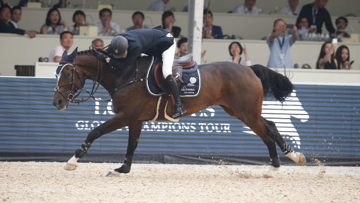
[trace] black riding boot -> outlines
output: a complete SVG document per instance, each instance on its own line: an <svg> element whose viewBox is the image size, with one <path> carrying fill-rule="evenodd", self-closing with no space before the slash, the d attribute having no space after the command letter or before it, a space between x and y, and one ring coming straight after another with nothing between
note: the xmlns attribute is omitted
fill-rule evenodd
<svg viewBox="0 0 360 203"><path fill-rule="evenodd" d="M173 94L175 102L175 110L173 113L173 118L177 118L183 115L186 111L180 99L178 85L173 75L168 75L166 79L166 81L172 94Z"/></svg>

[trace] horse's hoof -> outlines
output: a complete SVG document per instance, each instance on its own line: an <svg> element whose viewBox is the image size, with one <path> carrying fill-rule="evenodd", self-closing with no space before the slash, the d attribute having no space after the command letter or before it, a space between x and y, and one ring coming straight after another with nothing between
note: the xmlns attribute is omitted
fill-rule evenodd
<svg viewBox="0 0 360 203"><path fill-rule="evenodd" d="M76 169L78 165L79 164L66 163L66 164L63 168L68 171L72 171Z"/></svg>
<svg viewBox="0 0 360 203"><path fill-rule="evenodd" d="M118 172L114 170L112 170L105 176L108 177L119 177L121 173Z"/></svg>
<svg viewBox="0 0 360 203"><path fill-rule="evenodd" d="M290 152L287 154L285 155L294 161L294 162L300 164L304 164L306 163L306 159L304 155L303 154L299 152L296 152L292 151L294 152Z"/></svg>
<svg viewBox="0 0 360 203"><path fill-rule="evenodd" d="M278 171L280 167L274 168L276 167L271 166L269 170L262 176L265 178L273 178L276 176L274 175L276 171Z"/></svg>
<svg viewBox="0 0 360 203"><path fill-rule="evenodd" d="M305 156L301 153L299 153L299 159L298 163L301 164L306 164L306 160Z"/></svg>

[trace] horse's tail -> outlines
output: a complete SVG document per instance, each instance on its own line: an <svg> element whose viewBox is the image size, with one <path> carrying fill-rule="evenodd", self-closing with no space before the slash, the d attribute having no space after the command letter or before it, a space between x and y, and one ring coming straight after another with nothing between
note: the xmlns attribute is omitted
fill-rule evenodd
<svg viewBox="0 0 360 203"><path fill-rule="evenodd" d="M287 77L268 68L257 64L258 65L249 66L260 79L262 83L264 94L264 96L274 96L278 101L283 102L286 98L289 94L290 95L293 90L293 85L289 79Z"/></svg>

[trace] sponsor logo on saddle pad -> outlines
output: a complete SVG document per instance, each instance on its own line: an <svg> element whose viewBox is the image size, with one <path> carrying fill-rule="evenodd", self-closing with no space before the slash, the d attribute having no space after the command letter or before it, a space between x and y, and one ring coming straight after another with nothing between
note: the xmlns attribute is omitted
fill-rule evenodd
<svg viewBox="0 0 360 203"><path fill-rule="evenodd" d="M190 79L190 83L193 84L197 82L197 79L195 77L191 77Z"/></svg>

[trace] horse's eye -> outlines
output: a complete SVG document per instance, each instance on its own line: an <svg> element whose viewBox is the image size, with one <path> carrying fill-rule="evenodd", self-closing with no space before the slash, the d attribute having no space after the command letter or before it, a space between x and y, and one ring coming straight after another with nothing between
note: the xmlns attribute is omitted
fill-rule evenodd
<svg viewBox="0 0 360 203"><path fill-rule="evenodd" d="M68 78L70 75L70 73L66 73L65 76L65 78Z"/></svg>

